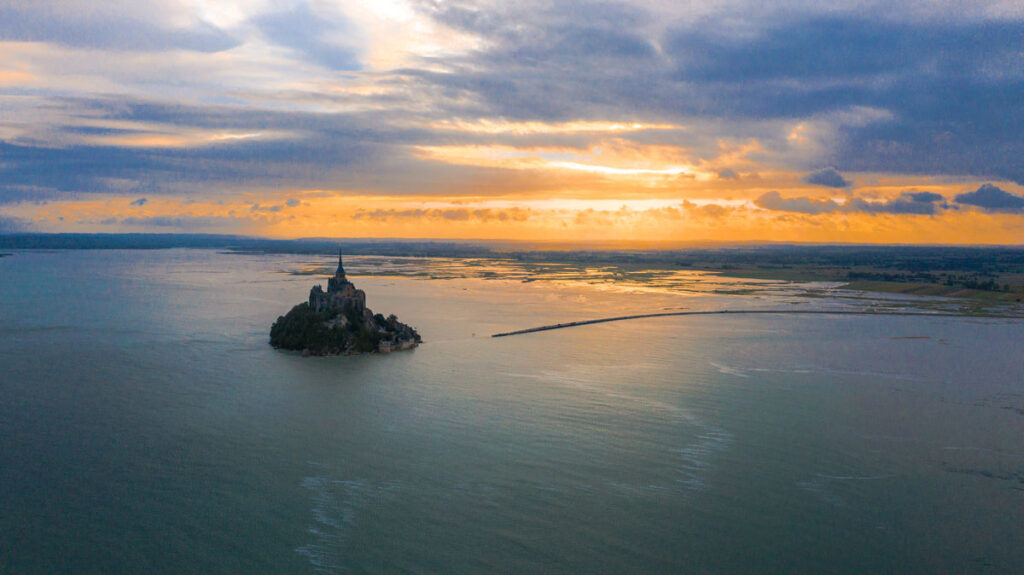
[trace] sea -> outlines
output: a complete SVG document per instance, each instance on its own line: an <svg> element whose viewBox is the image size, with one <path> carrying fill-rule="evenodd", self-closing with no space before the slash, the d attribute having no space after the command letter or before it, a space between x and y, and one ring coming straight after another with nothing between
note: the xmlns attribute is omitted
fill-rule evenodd
<svg viewBox="0 0 1024 575"><path fill-rule="evenodd" d="M269 326L334 271L332 256L169 250L16 251L0 260L0 574L343 573L1022 573L1024 558L1024 320L1011 318L787 314L787 310L909 310L927 313L956 302L846 292L836 286L736 279L712 274L494 260L354 256L345 260L350 279L367 294L367 306L416 327L425 343L413 350L383 355L305 357L268 346ZM551 324L633 314L752 308L774 313L662 317L596 324L497 338L491 334Z"/></svg>

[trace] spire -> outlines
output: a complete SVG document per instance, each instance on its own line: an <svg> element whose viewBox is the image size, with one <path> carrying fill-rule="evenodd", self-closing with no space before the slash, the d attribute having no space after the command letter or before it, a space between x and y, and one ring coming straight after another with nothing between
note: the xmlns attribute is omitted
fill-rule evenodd
<svg viewBox="0 0 1024 575"><path fill-rule="evenodd" d="M342 255L342 249L339 243L338 254L338 265L335 276L345 277L345 271L343 266Z"/></svg>

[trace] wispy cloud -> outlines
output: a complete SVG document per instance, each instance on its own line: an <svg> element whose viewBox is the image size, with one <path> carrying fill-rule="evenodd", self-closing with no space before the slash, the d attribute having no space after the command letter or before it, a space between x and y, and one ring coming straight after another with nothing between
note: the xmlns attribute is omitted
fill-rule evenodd
<svg viewBox="0 0 1024 575"><path fill-rule="evenodd" d="M423 219L434 220L460 221L499 222L521 222L529 219L531 214L530 210L518 208L504 209L479 208L475 209L465 208L433 208L427 209L418 208L414 209L391 209L357 210L351 217L356 220L370 220L384 222L399 220L419 220Z"/></svg>
<svg viewBox="0 0 1024 575"><path fill-rule="evenodd" d="M133 7L124 2L95 2L66 1L57 3L14 2L0 7L0 41L46 42L76 48L141 52L184 50L209 53L227 50L239 45L241 40L222 29L197 19L169 23L159 16L169 16L175 11L171 2L151 2Z"/></svg>
<svg viewBox="0 0 1024 575"><path fill-rule="evenodd" d="M946 207L943 196L930 192L905 192L890 200L871 201L858 197L851 197L842 202L831 199L816 199L805 197L795 197L783 198L779 192L773 191L762 195L755 200L755 205L766 210L794 212L806 214L839 213L891 214L933 215Z"/></svg>

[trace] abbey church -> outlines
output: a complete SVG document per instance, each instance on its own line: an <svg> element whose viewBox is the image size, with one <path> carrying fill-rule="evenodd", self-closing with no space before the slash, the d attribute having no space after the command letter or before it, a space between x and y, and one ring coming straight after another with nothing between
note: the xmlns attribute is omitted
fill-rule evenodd
<svg viewBox="0 0 1024 575"><path fill-rule="evenodd" d="M278 317L271 328L270 343L273 347L299 351L306 355L318 355L371 352L384 353L415 348L422 340L415 329L399 321L395 315L374 314L366 305L366 294L347 279L339 247L338 263L334 276L329 278L326 293L320 285L315 285L310 292L308 302L296 305L286 315Z"/></svg>
<svg viewBox="0 0 1024 575"><path fill-rule="evenodd" d="M343 312L351 310L362 316L366 309L365 294L363 290L356 289L353 283L347 280L343 264L341 251L339 247L338 265L334 276L328 280L328 288L325 293L319 284L315 285L311 290L308 303L310 309L318 313L325 313L337 310Z"/></svg>

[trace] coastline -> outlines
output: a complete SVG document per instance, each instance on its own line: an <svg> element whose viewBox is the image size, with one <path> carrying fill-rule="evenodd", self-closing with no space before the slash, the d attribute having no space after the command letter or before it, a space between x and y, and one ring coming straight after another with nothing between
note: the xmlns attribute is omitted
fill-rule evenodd
<svg viewBox="0 0 1024 575"><path fill-rule="evenodd" d="M1024 302L1024 285L1017 283L1005 283L1010 287L1009 291L987 290L933 282L915 281L897 281L882 279L849 279L847 270L829 269L818 269L807 267L779 268L740 268L701 266L692 266L685 269L710 273L720 276L748 279L773 280L792 282L838 282L836 289L856 291L899 294L917 296L944 297L992 303L1013 303ZM1011 277L1000 277L1008 282L1017 278Z"/></svg>

